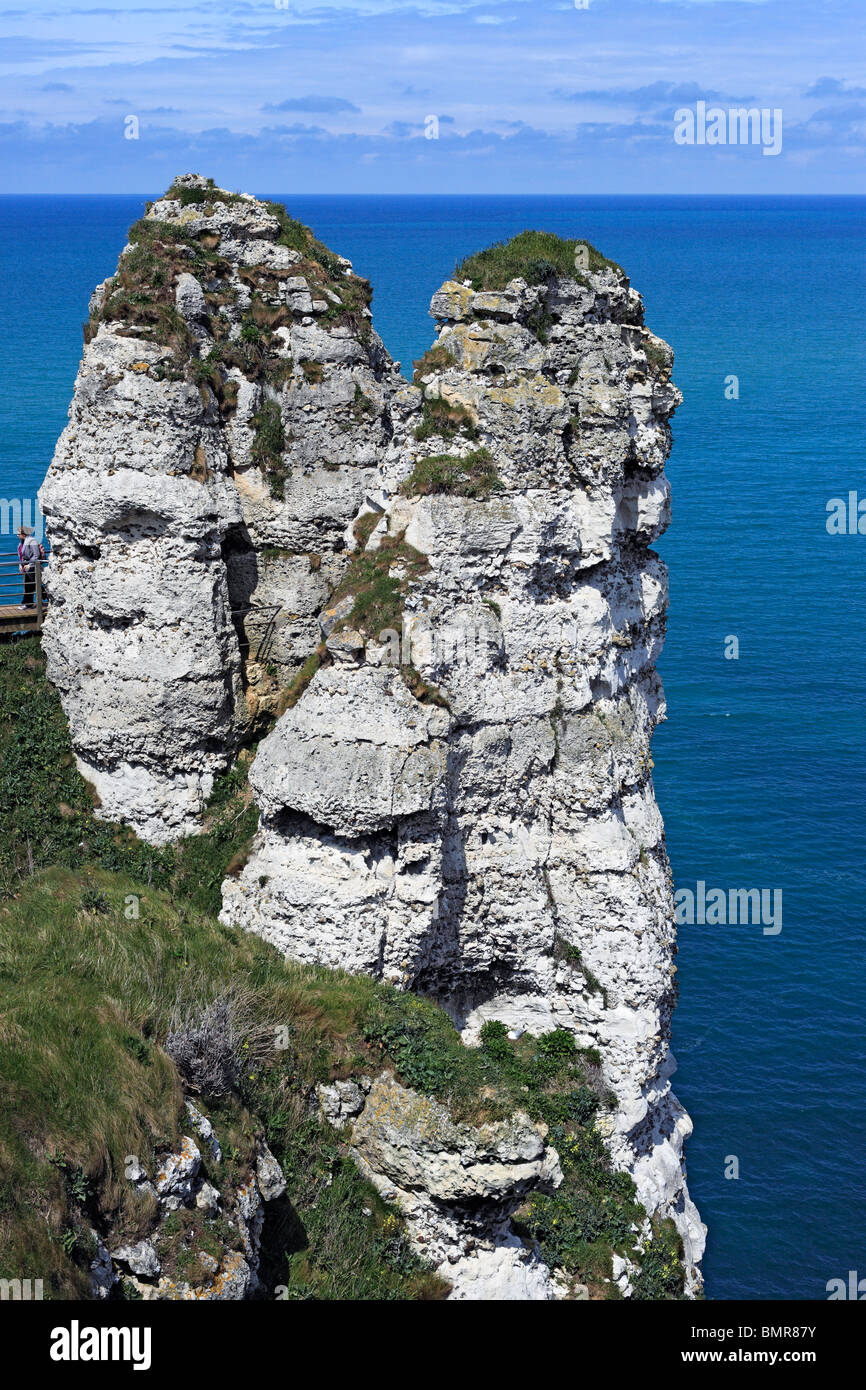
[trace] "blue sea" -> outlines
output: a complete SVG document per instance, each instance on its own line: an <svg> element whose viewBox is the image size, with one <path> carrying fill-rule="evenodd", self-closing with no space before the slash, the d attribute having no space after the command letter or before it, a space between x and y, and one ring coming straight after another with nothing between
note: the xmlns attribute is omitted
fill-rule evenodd
<svg viewBox="0 0 866 1390"><path fill-rule="evenodd" d="M861 624L866 594L866 536L827 534L827 502L866 488L864 281L866 198L290 197L274 194L375 284L374 322L405 371L431 342L428 300L460 256L531 226L587 238L626 269L646 300L648 324L676 348L675 378L686 399L674 419L673 525L658 547L671 569L669 635L661 665L670 716L654 739L655 777L677 887L781 890L782 932L766 935L760 924L681 927L674 1047L680 1066L675 1087L696 1125L687 1149L690 1189L709 1228L705 1273L709 1299L825 1299L827 1280L866 1270L866 986L863 872L866 861L866 642ZM91 289L113 271L126 231L152 193L140 196L0 198L0 497L34 497L66 417Z"/></svg>

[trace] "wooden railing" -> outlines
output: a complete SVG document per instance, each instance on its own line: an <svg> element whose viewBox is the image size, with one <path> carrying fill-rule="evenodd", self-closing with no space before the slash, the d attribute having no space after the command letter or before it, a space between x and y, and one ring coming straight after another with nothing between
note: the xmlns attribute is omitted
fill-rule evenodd
<svg viewBox="0 0 866 1390"><path fill-rule="evenodd" d="M42 628L48 601L43 582L43 570L49 561L40 559L30 562L29 576L33 585L27 582L28 576L21 573L18 559L0 559L0 634L9 634L19 631L38 630Z"/></svg>

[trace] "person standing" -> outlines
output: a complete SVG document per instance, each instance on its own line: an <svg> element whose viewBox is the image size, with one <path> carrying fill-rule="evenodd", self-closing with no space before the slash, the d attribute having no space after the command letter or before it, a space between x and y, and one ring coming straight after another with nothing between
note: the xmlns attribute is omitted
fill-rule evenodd
<svg viewBox="0 0 866 1390"><path fill-rule="evenodd" d="M22 611L35 606L36 565L41 563L44 556L43 548L33 535L33 528L22 525L18 531L19 544L18 548L19 570L23 577L23 587L22 602L19 606Z"/></svg>

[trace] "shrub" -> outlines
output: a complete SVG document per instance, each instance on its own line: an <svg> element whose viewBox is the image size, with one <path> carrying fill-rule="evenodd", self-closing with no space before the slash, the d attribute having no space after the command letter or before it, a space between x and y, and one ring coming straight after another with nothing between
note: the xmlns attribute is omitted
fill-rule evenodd
<svg viewBox="0 0 866 1390"><path fill-rule="evenodd" d="M444 371L455 364L455 358L443 343L438 342L426 351L421 358L413 362L414 373L413 379L416 384L427 374Z"/></svg>
<svg viewBox="0 0 866 1390"><path fill-rule="evenodd" d="M179 186L175 184L170 187L164 196L165 198L179 201L183 207L207 203L212 195L204 190L196 187Z"/></svg>
<svg viewBox="0 0 866 1390"><path fill-rule="evenodd" d="M478 432L471 415L467 409L461 405L451 405L440 398L433 400L424 400L421 423L414 431L415 438L420 441L436 436L449 440L461 433L470 439L475 439Z"/></svg>
<svg viewBox="0 0 866 1390"><path fill-rule="evenodd" d="M273 1029L255 1021L254 998L248 990L237 986L221 990L208 999L187 999L185 991L176 1000L164 1049L171 1058L188 1088L215 1100L223 1099L235 1089L244 1068L257 1065L273 1049Z"/></svg>
<svg viewBox="0 0 866 1390"><path fill-rule="evenodd" d="M80 897L80 905L85 912L101 914L108 911L109 903L107 896L99 888L89 883L82 891Z"/></svg>
<svg viewBox="0 0 866 1390"><path fill-rule="evenodd" d="M683 1252L680 1238L672 1219L653 1221L653 1234L649 1244L642 1255L640 1271L633 1281L633 1298L638 1300L671 1301L684 1299L685 1274L682 1261Z"/></svg>
<svg viewBox="0 0 866 1390"><path fill-rule="evenodd" d="M506 1060L511 1054L507 1026L499 1020L487 1020L482 1026L480 1037L481 1046L486 1054L491 1058L497 1061Z"/></svg>
<svg viewBox="0 0 866 1390"><path fill-rule="evenodd" d="M189 1088L213 1098L220 1098L232 1093L240 1072L230 1003L223 995L185 1021L175 1020L166 1040L165 1048Z"/></svg>
<svg viewBox="0 0 866 1390"><path fill-rule="evenodd" d="M492 493L502 491L504 485L499 477L491 453L485 448L480 448L463 457L448 455L435 455L418 461L409 477L402 483L400 491L405 495L424 495L444 493L487 501Z"/></svg>

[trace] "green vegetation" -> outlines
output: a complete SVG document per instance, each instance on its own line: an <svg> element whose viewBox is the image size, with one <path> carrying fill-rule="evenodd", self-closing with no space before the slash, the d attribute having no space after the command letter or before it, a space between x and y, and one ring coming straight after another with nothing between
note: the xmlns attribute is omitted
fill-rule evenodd
<svg viewBox="0 0 866 1390"><path fill-rule="evenodd" d="M546 302L541 301L526 319L526 326L543 345L549 341L549 332L555 321L554 317L547 308Z"/></svg>
<svg viewBox="0 0 866 1390"><path fill-rule="evenodd" d="M474 290L502 291L512 279L522 278L530 285L544 284L553 277L568 277L586 284L586 276L576 269L575 256L579 247L585 247L589 271L594 274L606 268L621 276L625 273L617 264L604 257L586 240L567 240L548 232L527 230L506 242L499 242L462 260L455 269L453 278L458 281L470 280Z"/></svg>
<svg viewBox="0 0 866 1390"><path fill-rule="evenodd" d="M257 288L254 288L249 312L251 317L244 325L242 329L242 336L250 330L258 328L260 340L277 328L290 326L292 319L291 311L284 304L273 304L266 301Z"/></svg>
<svg viewBox="0 0 866 1390"><path fill-rule="evenodd" d="M588 1284L599 1297L611 1291L602 1281L611 1275L611 1252L631 1250L634 1239L633 1225L645 1217L630 1176L613 1171L603 1141L594 1126L595 1114L614 1099L603 1087L597 1052L579 1050L570 1032L558 1029L537 1038L525 1033L517 1042L509 1039L505 1024L492 1019L483 1025L480 1049L466 1049L444 1015L424 999L380 996L366 1021L365 1038L394 1061L404 1081L413 1088L447 1101L454 1116L476 1123L503 1118L518 1108L548 1125L551 1139L560 1156L564 1182L554 1194L535 1193L518 1214L517 1231L538 1242L545 1261Z"/></svg>
<svg viewBox="0 0 866 1390"><path fill-rule="evenodd" d="M307 382L311 385L316 385L321 383L324 378L324 370L323 366L320 362L307 359L300 359L299 365Z"/></svg>
<svg viewBox="0 0 866 1390"><path fill-rule="evenodd" d="M304 257L316 262L329 279L333 281L341 280L343 268L339 259L326 245L316 238L311 229L297 219L291 217L283 205L273 201L265 203L266 209L280 224L278 243L298 252ZM305 274L304 270L293 273Z"/></svg>
<svg viewBox="0 0 866 1390"><path fill-rule="evenodd" d="M268 210L280 223L279 243L301 253L303 260L292 267L292 274L304 276L307 280L314 298L323 298L328 302L329 308L317 318L320 323L348 327L361 342L369 341L371 326L367 313L372 300L372 289L368 281L353 274L347 276L341 260L313 235L312 230L296 219L292 218L281 204L271 202L266 204ZM338 303L333 302L331 295L336 296Z"/></svg>
<svg viewBox="0 0 866 1390"><path fill-rule="evenodd" d="M661 1220L655 1219L652 1224L653 1235L641 1258L641 1268L633 1283L633 1298L641 1300L680 1300L684 1298L684 1276L682 1243L673 1221L669 1219Z"/></svg>
<svg viewBox="0 0 866 1390"><path fill-rule="evenodd" d="M554 947L554 959L563 961L581 972L591 993L601 994L605 1008L608 1004L607 991L588 966L584 963L580 949L572 944L567 942L562 937L556 936Z"/></svg>
<svg viewBox="0 0 866 1390"><path fill-rule="evenodd" d="M356 383L354 390L354 395L351 407L352 413L356 421L361 421L367 418L375 416L376 412L375 404L362 390Z"/></svg>
<svg viewBox="0 0 866 1390"><path fill-rule="evenodd" d="M217 201L229 204L239 203L243 201L240 195L216 188L214 179L207 179L208 189L172 184L162 198L180 201L183 208L192 205L204 205L208 207Z"/></svg>
<svg viewBox="0 0 866 1390"><path fill-rule="evenodd" d="M506 1118L517 1108L549 1124L575 1120L585 1124L595 1115L601 1104L598 1060L596 1052L578 1050L572 1034L561 1028L537 1037L526 1034L513 1043L504 1024L493 1019L483 1025L480 1048L466 1048L448 1017L436 1005L422 997L391 992L378 993L364 1019L364 1040L393 1062L406 1085L446 1102L456 1118L477 1124Z"/></svg>
<svg viewBox="0 0 866 1390"><path fill-rule="evenodd" d="M221 906L221 884L226 876L238 872L245 862L258 825L258 814L247 779L247 771L254 754L250 749L243 750L236 765L218 778L204 815L205 833L188 837L179 843L171 884L173 894L182 897L200 911L216 914Z"/></svg>
<svg viewBox="0 0 866 1390"><path fill-rule="evenodd" d="M217 277L227 274L228 267L214 250L207 250L195 236L172 224L153 220L143 219L133 225L128 235L133 248L120 258L117 272L109 283L103 303L95 319L91 319L84 337L92 335L98 321L120 321L136 326L145 338L168 346L180 363L190 356L191 342L185 322L175 307L175 280L185 270L200 279Z"/></svg>
<svg viewBox="0 0 866 1390"><path fill-rule="evenodd" d="M660 340L652 341L645 339L642 344L649 368L652 373L669 378L673 367L673 352L667 344L662 344Z"/></svg>
<svg viewBox="0 0 866 1390"><path fill-rule="evenodd" d="M75 769L65 719L45 676L38 641L34 638L0 647L0 845L2 849L0 963L5 1002L0 1027L0 1084L7 1102L0 1116L0 1278L39 1272L51 1297L87 1297L87 1267L94 1254L91 1230L134 1241L152 1229L156 1204L124 1178L125 1156L136 1153L145 1165L177 1145L184 1122L181 1077L165 1048L171 1032L211 1001L229 1001L240 1043L230 1094L202 1097L223 1144L223 1163L207 1167L219 1190L245 1179L258 1135L264 1137L287 1173L288 1194L265 1227L262 1274L270 1285L285 1284L291 1298L440 1298L446 1287L409 1252L401 1220L358 1174L341 1135L311 1118L307 1097L316 1082L392 1068L403 1083L442 1100L457 1118L477 1123L503 1118L520 1108L548 1125L566 1178L557 1193L534 1195L519 1213L520 1226L564 1272L582 1277L602 1297L612 1249L629 1248L631 1222L643 1219L629 1178L612 1172L593 1118L612 1101L603 1084L597 1052L579 1050L566 1030L511 1041L502 1022L485 1023L480 1048L466 1048L447 1016L430 1001L361 977L291 962L253 935L223 927L216 920L222 877L242 864L257 818L245 777L250 751L218 782L205 817L206 833L160 851L145 846L120 827L95 820L92 794ZM232 1244L229 1231L199 1211L178 1213L159 1248L165 1273L197 1283L206 1278L208 1259ZM645 1254L637 1286L642 1298L681 1297L682 1270L674 1233L662 1222ZM399 559L410 573L427 563L401 541L388 539L379 553L354 558L355 577L370 586ZM320 647L298 679L307 681L323 653ZM395 619L383 609L371 624Z"/></svg>
<svg viewBox="0 0 866 1390"><path fill-rule="evenodd" d="M296 705L307 688L321 665L326 653L325 643L321 643L302 665L293 680L281 693L276 712L278 717Z"/></svg>
<svg viewBox="0 0 866 1390"><path fill-rule="evenodd" d="M404 601L410 585L430 569L427 557L406 543L402 537L384 536L376 550L368 552L365 547L380 518L380 513L366 513L355 523L354 532L358 548L340 584L327 602L330 609L349 596L354 600L351 610L332 630L336 633L347 628L359 631L366 640L378 640L386 632L395 634L402 653L402 626ZM447 699L436 687L427 683L412 665L400 664L400 674L403 682L417 700L449 708ZM281 709L295 703L327 654L326 647L322 645L299 674L281 705ZM303 684L295 696L294 691L302 680Z"/></svg>
<svg viewBox="0 0 866 1390"><path fill-rule="evenodd" d="M413 380L417 385L427 374L445 371L450 367L455 365L455 359L449 350L441 343L436 343L427 350L420 359L413 361L414 374Z"/></svg>
<svg viewBox="0 0 866 1390"><path fill-rule="evenodd" d="M432 704L450 710L451 706L448 700L441 690L425 681L416 668L409 664L403 664L400 669L402 679L412 695L420 702Z"/></svg>
<svg viewBox="0 0 866 1390"><path fill-rule="evenodd" d="M493 457L486 448L479 448L462 458L450 455L434 455L418 461L409 477L402 483L400 491L405 495L424 495L443 493L487 501L492 494L503 490L504 485L497 474Z"/></svg>
<svg viewBox="0 0 866 1390"><path fill-rule="evenodd" d="M478 432L470 412L461 405L451 405L440 397L433 400L425 399L422 408L422 423L414 430L414 435L417 440L422 441L434 436L450 440L461 434L470 439L476 439Z"/></svg>
<svg viewBox="0 0 866 1390"><path fill-rule="evenodd" d="M34 870L50 865L77 868L92 866L123 873L152 885L188 894L201 908L216 912L220 902L219 886L232 859L242 851L255 831L257 818L245 777L251 753L243 753L236 767L219 778L204 817L205 833L160 849L142 843L128 828L94 817L95 793L77 771L66 721L56 691L46 682L44 661L37 637L0 646L0 900L14 895Z"/></svg>
<svg viewBox="0 0 866 1390"><path fill-rule="evenodd" d="M281 407L277 401L267 397L252 422L255 434L251 455L254 462L267 477L272 497L283 499L287 471L284 457L287 442L282 420Z"/></svg>
<svg viewBox="0 0 866 1390"><path fill-rule="evenodd" d="M575 1118L552 1124L549 1137L559 1153L564 1182L553 1194L534 1193L519 1214L514 1226L522 1236L537 1240L544 1261L561 1269L602 1293L604 1279L612 1276L611 1254L629 1251L635 1238L631 1226L644 1218L644 1211L636 1199L634 1185L628 1174L612 1171L605 1146L597 1131L580 1118L579 1102L575 1102Z"/></svg>
<svg viewBox="0 0 866 1390"><path fill-rule="evenodd" d="M0 967L5 987L0 1077L5 1100L0 1125L0 1278L38 1272L50 1297L88 1297L87 1265L94 1254L90 1228L132 1241L148 1233L155 1215L155 1199L139 1193L124 1177L126 1155L135 1154L147 1165L176 1146L185 1125L179 1076L163 1047L178 1002L231 995L242 1000L246 1062L234 1093L221 1101L204 1098L224 1146L221 1164L208 1160L208 1173L219 1190L247 1176L257 1134L264 1136L286 1171L290 1192L266 1238L266 1275L296 1298L412 1298L442 1295L443 1285L408 1254L400 1220L360 1177L339 1135L310 1119L305 1098L310 1085L373 1059L364 1053L362 1021L381 988L368 979L291 964L254 936L221 928L212 916L130 877L95 871L90 882L105 898L106 910L88 914L81 909L82 876L70 870L50 869L30 877L15 900L0 907ZM166 1222L167 1247L161 1245L164 1273L200 1282L199 1254L216 1255L233 1238L223 1223L183 1210ZM272 1040L284 1028L289 1046L277 1049Z"/></svg>
<svg viewBox="0 0 866 1390"><path fill-rule="evenodd" d="M356 535L360 548L355 553L342 581L329 600L328 607L333 607L350 594L354 599L352 611L337 628L350 626L369 638L376 638L385 630L401 631L403 603L410 582L429 571L429 560L401 538L385 536L376 550L368 552L363 548L379 519L378 514L371 514L356 522ZM401 573L397 576L389 572L396 567Z"/></svg>
<svg viewBox="0 0 866 1390"><path fill-rule="evenodd" d="M167 357L149 371L160 379L193 380L200 388L204 405L208 403L207 390L213 392L224 419L236 409L239 384L227 377L227 369L238 368L246 378L280 389L295 372L275 331L291 323L293 314L283 302L283 281L291 274L305 277L314 298L319 298L328 306L317 318L323 326L347 326L362 342L370 339L369 309L372 293L368 282L352 274L309 230L277 204L266 205L279 222L279 243L301 252L302 259L287 270L267 266L237 267L237 274L251 290L251 303L238 335L230 339L230 322L220 310L238 300L232 267L219 254L219 231L145 218L130 229L131 251L122 257L99 310L84 326L85 343L91 341L100 321L119 322L127 326L120 330L166 347ZM185 321L175 306L176 277L184 271L194 274L203 288L206 305L204 324L215 341L206 359L200 359ZM258 421L257 447L274 496L282 497L286 477L277 457L273 412L265 408ZM214 188L207 189L172 186L165 195L208 216L217 202L240 203L240 197ZM323 380L322 364L305 360L299 364L306 380L314 386ZM353 402L352 417L360 421L376 409L360 391Z"/></svg>
<svg viewBox="0 0 866 1390"><path fill-rule="evenodd" d="M206 204L209 200L209 193L199 188L182 186L174 184L165 193L164 198L168 200L178 200L183 207L191 205Z"/></svg>

